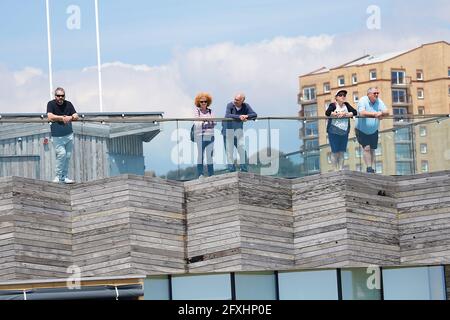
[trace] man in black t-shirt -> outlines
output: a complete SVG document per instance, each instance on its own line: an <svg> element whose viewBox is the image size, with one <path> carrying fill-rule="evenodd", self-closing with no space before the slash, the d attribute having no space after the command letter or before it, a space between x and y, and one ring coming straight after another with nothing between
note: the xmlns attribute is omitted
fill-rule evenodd
<svg viewBox="0 0 450 320"><path fill-rule="evenodd" d="M47 114L48 118L51 122L51 133L53 145L56 153L56 175L53 182L58 182L69 184L75 182L67 177L68 171L69 163L73 148L73 138L72 121L76 121L79 118L71 102L65 100L65 89L58 87L55 91L55 99L48 102L47 107Z"/></svg>

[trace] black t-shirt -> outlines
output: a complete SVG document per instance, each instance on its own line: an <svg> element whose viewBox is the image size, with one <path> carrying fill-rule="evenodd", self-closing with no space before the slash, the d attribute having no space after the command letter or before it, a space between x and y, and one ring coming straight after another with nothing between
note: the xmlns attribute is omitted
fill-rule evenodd
<svg viewBox="0 0 450 320"><path fill-rule="evenodd" d="M75 109L70 101L64 101L62 105L58 105L55 100L50 100L47 105L47 113L52 113L60 116L64 115L71 116L76 113ZM51 132L52 136L57 137L65 136L73 132L72 127L72 123L65 124L62 121L58 122L51 122Z"/></svg>

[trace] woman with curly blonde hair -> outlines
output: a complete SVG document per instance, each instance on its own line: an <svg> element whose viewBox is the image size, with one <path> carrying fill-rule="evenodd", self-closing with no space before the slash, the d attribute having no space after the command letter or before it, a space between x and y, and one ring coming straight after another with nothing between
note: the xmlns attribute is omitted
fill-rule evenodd
<svg viewBox="0 0 450 320"><path fill-rule="evenodd" d="M199 178L203 177L204 163L204 154L206 150L206 159L208 176L212 176L214 173L213 163L214 131L215 122L207 119L215 118L210 107L212 102L212 98L210 94L205 92L200 92L195 98L194 117L200 120L194 122L194 140L197 144L197 174Z"/></svg>

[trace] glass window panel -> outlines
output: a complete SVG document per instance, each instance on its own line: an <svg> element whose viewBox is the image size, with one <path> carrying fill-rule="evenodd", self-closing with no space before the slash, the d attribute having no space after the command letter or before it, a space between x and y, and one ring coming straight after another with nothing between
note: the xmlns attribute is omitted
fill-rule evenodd
<svg viewBox="0 0 450 320"><path fill-rule="evenodd" d="M377 76L376 70L370 70L370 80L376 80Z"/></svg>
<svg viewBox="0 0 450 320"><path fill-rule="evenodd" d="M320 170L320 157L318 156L307 156L306 161L305 159L307 166L307 171L310 172L315 172Z"/></svg>
<svg viewBox="0 0 450 320"><path fill-rule="evenodd" d="M426 154L427 152L427 144L420 144L420 151L422 154Z"/></svg>
<svg viewBox="0 0 450 320"><path fill-rule="evenodd" d="M375 169L376 173L381 174L383 173L383 163L381 162L377 162L375 166Z"/></svg>
<svg viewBox="0 0 450 320"><path fill-rule="evenodd" d="M381 300L381 292L380 288L373 288L370 281L370 277L374 277L372 272L367 273L367 268L354 268L352 269L341 269L341 273L342 293L343 300Z"/></svg>
<svg viewBox="0 0 450 320"><path fill-rule="evenodd" d="M422 137L426 136L427 134L427 127L423 126L422 125L419 129L420 135Z"/></svg>
<svg viewBox="0 0 450 320"><path fill-rule="evenodd" d="M211 275L180 276L172 276L172 294L174 300L231 300L231 283L229 274L215 274Z"/></svg>
<svg viewBox="0 0 450 320"><path fill-rule="evenodd" d="M344 86L345 84L345 80L344 76L339 76L338 79L338 86Z"/></svg>
<svg viewBox="0 0 450 320"><path fill-rule="evenodd" d="M276 300L276 280L274 272L262 272L258 273L235 273L235 280L236 300Z"/></svg>
<svg viewBox="0 0 450 320"><path fill-rule="evenodd" d="M280 300L337 300L338 298L337 277L336 270L321 270L319 271L284 272L279 272L279 282Z"/></svg>
<svg viewBox="0 0 450 320"><path fill-rule="evenodd" d="M144 300L169 300L170 298L169 289L170 285L168 276L151 276L144 280Z"/></svg>
<svg viewBox="0 0 450 320"><path fill-rule="evenodd" d="M316 121L312 121L314 122L307 122L305 126L306 131L306 135L309 136L314 135L312 136L318 135L318 122Z"/></svg>
<svg viewBox="0 0 450 320"><path fill-rule="evenodd" d="M330 83L324 83L323 88L324 86L324 92L326 93L330 92Z"/></svg>
<svg viewBox="0 0 450 320"><path fill-rule="evenodd" d="M396 149L396 159L399 160L407 160L412 159L412 156L411 149L409 144L396 144L395 151Z"/></svg>
<svg viewBox="0 0 450 320"><path fill-rule="evenodd" d="M433 266L431 267L399 268L383 269L383 282L384 300L443 300L446 298L445 289L444 271L442 266Z"/></svg>
<svg viewBox="0 0 450 320"><path fill-rule="evenodd" d="M310 105L305 105L304 108L304 116L307 117L313 117L317 116L317 106L316 104L312 104Z"/></svg>
<svg viewBox="0 0 450 320"><path fill-rule="evenodd" d="M396 162L396 174L399 175L407 175L412 174L412 163L410 162Z"/></svg>
<svg viewBox="0 0 450 320"><path fill-rule="evenodd" d="M357 74L352 74L352 84L357 84L358 80L357 82Z"/></svg>
<svg viewBox="0 0 450 320"><path fill-rule="evenodd" d="M429 161L423 160L421 162L421 171L423 172L427 172L429 171L429 167L428 162Z"/></svg>
<svg viewBox="0 0 450 320"><path fill-rule="evenodd" d="M405 72L403 71L393 71L391 72L392 78L391 76L392 84L404 84L405 82L404 83L405 76Z"/></svg>
<svg viewBox="0 0 450 320"><path fill-rule="evenodd" d="M310 100L314 100L316 98L315 87L307 87L303 89L303 96L304 100L308 101Z"/></svg>

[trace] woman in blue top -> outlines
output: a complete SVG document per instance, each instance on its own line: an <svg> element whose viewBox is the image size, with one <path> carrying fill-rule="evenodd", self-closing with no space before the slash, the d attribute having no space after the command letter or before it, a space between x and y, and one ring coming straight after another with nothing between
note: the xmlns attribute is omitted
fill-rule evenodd
<svg viewBox="0 0 450 320"><path fill-rule="evenodd" d="M347 91L340 89L335 94L335 102L330 104L326 110L325 115L332 118L328 119L327 129L332 155L332 161L335 171L343 169L344 161L344 153L347 149L348 137L350 129L350 118L357 115L357 112L350 104L345 101L346 99Z"/></svg>

